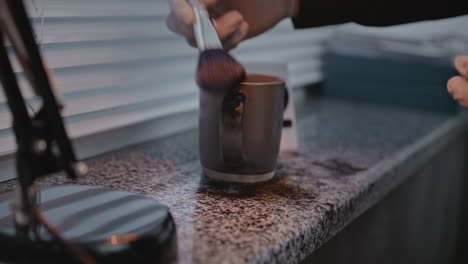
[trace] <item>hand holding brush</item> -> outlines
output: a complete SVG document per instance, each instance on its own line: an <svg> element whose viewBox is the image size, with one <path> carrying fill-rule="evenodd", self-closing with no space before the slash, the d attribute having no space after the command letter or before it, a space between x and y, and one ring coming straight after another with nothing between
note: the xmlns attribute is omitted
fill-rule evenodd
<svg viewBox="0 0 468 264"><path fill-rule="evenodd" d="M242 41L260 34L270 29L280 21L285 18L294 16L298 12L299 0L202 0L209 12L210 16L213 21L224 50L230 50L234 48ZM195 21L195 17L193 9L188 0L168 0L171 11L167 18L167 24L170 30L185 37L190 45L196 46L195 39L192 28Z"/></svg>
<svg viewBox="0 0 468 264"><path fill-rule="evenodd" d="M240 64L224 50L222 46L216 31L210 19L205 6L200 0L191 0L189 1L193 8L196 20L193 26L197 46L200 52L199 60L196 75L196 81L200 88L213 93L225 94L231 89L239 85L246 75L244 67Z"/></svg>

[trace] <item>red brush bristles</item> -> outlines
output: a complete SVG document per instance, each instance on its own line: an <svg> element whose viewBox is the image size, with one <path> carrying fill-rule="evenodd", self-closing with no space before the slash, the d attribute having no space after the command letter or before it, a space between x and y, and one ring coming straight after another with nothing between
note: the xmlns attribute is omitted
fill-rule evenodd
<svg viewBox="0 0 468 264"><path fill-rule="evenodd" d="M246 73L244 67L226 52L220 49L209 49L200 53L196 76L196 81L200 88L210 92L224 94L231 89L236 87L245 79Z"/></svg>

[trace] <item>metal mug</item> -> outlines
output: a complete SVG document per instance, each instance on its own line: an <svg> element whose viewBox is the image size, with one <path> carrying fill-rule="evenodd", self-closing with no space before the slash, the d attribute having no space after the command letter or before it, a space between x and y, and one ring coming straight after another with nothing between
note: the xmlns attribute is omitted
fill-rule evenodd
<svg viewBox="0 0 468 264"><path fill-rule="evenodd" d="M201 90L200 96L199 135L200 158L204 173L209 177L219 180L231 182L259 182L268 180L274 177L280 144L283 116L283 109L285 102L285 80L271 76L255 74L247 74L246 79L235 89L225 95L215 94Z"/></svg>

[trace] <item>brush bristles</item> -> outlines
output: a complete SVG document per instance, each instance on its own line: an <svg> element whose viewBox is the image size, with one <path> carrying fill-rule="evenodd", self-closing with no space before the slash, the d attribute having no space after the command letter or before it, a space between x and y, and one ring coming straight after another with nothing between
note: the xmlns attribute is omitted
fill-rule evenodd
<svg viewBox="0 0 468 264"><path fill-rule="evenodd" d="M226 52L220 49L211 49L203 51L200 55L196 75L196 81L200 88L215 93L225 93L239 85L244 79L246 75L245 68Z"/></svg>

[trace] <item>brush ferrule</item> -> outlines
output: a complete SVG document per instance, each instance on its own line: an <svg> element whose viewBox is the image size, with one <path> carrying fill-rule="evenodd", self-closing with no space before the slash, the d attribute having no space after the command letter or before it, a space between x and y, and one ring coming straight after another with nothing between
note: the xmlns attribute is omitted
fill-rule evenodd
<svg viewBox="0 0 468 264"><path fill-rule="evenodd" d="M209 49L222 49L222 45L218 35L214 26L211 21L208 13L206 8L204 4L198 0L190 0L190 4L192 5L196 18L196 22L194 24L194 33L197 45L200 52Z"/></svg>

